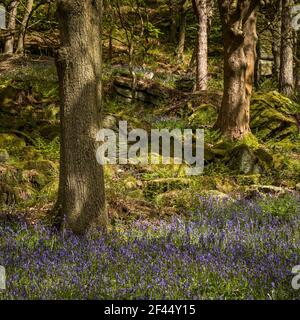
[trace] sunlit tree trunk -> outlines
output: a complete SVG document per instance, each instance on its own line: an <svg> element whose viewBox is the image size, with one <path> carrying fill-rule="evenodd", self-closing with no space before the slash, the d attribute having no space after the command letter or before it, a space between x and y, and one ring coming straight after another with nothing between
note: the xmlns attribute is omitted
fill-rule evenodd
<svg viewBox="0 0 300 320"><path fill-rule="evenodd" d="M104 178L103 167L98 164L96 158L96 134L101 127L102 99L101 76L101 61L102 53L100 37L101 31L102 0L57 0L57 11L61 40L61 47L58 52L57 65L60 87L61 109L61 158L59 195L56 209L66 216L66 227L71 228L76 234L83 234L92 227L100 226L105 228L107 224L107 216L105 208Z"/></svg>
<svg viewBox="0 0 300 320"><path fill-rule="evenodd" d="M256 60L256 44L257 40L256 27L258 1L252 0L244 0L238 1L236 7L232 7L231 2L219 0L219 8L222 21L224 44L224 91L222 103L216 126L224 135L231 139L240 139L250 132L250 100L253 88L255 64Z"/></svg>
<svg viewBox="0 0 300 320"><path fill-rule="evenodd" d="M193 4L194 10L196 14L198 22L197 42L196 63L196 91L203 90L207 90L208 70L208 25L207 4L207 0L193 0Z"/></svg>
<svg viewBox="0 0 300 320"><path fill-rule="evenodd" d="M282 0L282 15L281 38L281 46L280 79L280 91L284 94L288 96L292 96L294 91L294 73L293 66L294 62L293 58L294 34L292 26L292 19L291 8L295 1L292 0Z"/></svg>
<svg viewBox="0 0 300 320"><path fill-rule="evenodd" d="M8 11L8 19L7 28L10 32L14 33L16 28L16 19L19 2L20 1L13 1L9 4ZM13 34L6 38L4 49L4 54L13 54L14 50L14 43L15 37Z"/></svg>

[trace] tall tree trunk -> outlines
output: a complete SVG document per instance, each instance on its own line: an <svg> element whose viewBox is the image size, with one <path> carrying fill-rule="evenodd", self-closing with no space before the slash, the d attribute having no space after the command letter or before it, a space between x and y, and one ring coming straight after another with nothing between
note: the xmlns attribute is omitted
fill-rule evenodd
<svg viewBox="0 0 300 320"><path fill-rule="evenodd" d="M280 62L281 40L280 33L281 35L281 30L282 2L281 0L280 0L275 3L275 9L278 11L274 12L274 16L273 18L276 23L275 26L275 32L273 32L273 36L271 40L272 42L272 53L274 61L273 66L272 73L272 77L274 81L274 82L279 84L280 66Z"/></svg>
<svg viewBox="0 0 300 320"><path fill-rule="evenodd" d="M193 0L193 5L198 21L197 43L196 64L197 65L196 70L196 90L198 91L203 90L207 90L208 66L208 26L207 5L206 0Z"/></svg>
<svg viewBox="0 0 300 320"><path fill-rule="evenodd" d="M33 8L33 4L34 0L28 0L26 6L25 11L21 24L20 29L17 46L16 53L19 54L23 54L24 52L24 44L26 32L26 30L31 13Z"/></svg>
<svg viewBox="0 0 300 320"><path fill-rule="evenodd" d="M182 0L180 6L180 12L179 10L180 19L179 38L177 52L177 57L180 62L181 60L182 62L184 53L185 45L186 32L187 16L186 18L187 12L185 8L186 0Z"/></svg>
<svg viewBox="0 0 300 320"><path fill-rule="evenodd" d="M8 15L9 15L7 27L11 32L15 32L16 26L16 19L19 2L20 1L12 1L9 6L8 11ZM13 54L14 50L14 42L15 38L14 35L10 35L6 40L5 42L4 49L4 54Z"/></svg>
<svg viewBox="0 0 300 320"><path fill-rule="evenodd" d="M280 46L277 41L275 37L272 41L272 53L274 60L273 68L272 72L273 76L272 76L274 81L277 83L279 82L280 66Z"/></svg>
<svg viewBox="0 0 300 320"><path fill-rule="evenodd" d="M102 14L102 0L57 0L57 10L61 40L61 47L58 52L57 65L60 87L61 109L61 157L59 194L57 207L66 217L65 225L78 234L82 234L92 227L96 226L107 227L107 216L105 208L105 199L103 167L98 164L96 158L96 135L102 124L102 102L101 67L102 48L100 39L102 24L101 18Z"/></svg>
<svg viewBox="0 0 300 320"><path fill-rule="evenodd" d="M298 31L297 34L296 54L295 74L295 92L298 98L299 96L300 98L300 31Z"/></svg>
<svg viewBox="0 0 300 320"><path fill-rule="evenodd" d="M292 96L294 91L293 61L293 38L294 34L292 26L292 19L291 8L294 3L294 0L282 0L282 14L281 37L281 52L280 75L280 90L283 94L288 96Z"/></svg>
<svg viewBox="0 0 300 320"><path fill-rule="evenodd" d="M216 126L224 135L231 139L240 139L250 132L250 100L253 88L254 74L256 55L256 44L257 40L256 27L258 2L254 0L242 0L238 1L237 6L234 10L229 6L224 5L224 1L219 0L219 7L222 21L224 44L224 93L221 107L217 121Z"/></svg>
<svg viewBox="0 0 300 320"><path fill-rule="evenodd" d="M177 6L175 2L174 4L174 0L170 0L169 3L171 19L170 22L170 23L169 42L174 43L176 42L177 32Z"/></svg>

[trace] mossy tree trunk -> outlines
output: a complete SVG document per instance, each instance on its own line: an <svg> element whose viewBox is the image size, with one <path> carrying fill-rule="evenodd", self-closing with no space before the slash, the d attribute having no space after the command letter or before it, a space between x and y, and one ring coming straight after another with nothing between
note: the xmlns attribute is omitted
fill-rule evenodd
<svg viewBox="0 0 300 320"><path fill-rule="evenodd" d="M280 92L288 96L292 96L294 91L294 76L293 65L294 61L293 57L294 37L294 32L292 26L292 18L291 9L294 2L293 0L282 0L282 15L281 22L282 20L281 29L281 47L280 78Z"/></svg>
<svg viewBox="0 0 300 320"><path fill-rule="evenodd" d="M66 227L71 228L76 234L83 234L92 227L100 226L105 228L107 224L107 216L105 208L105 200L103 167L96 162L96 134L101 127L102 99L101 76L101 59L102 55L101 42L101 26L102 0L57 0L57 12L61 37L61 47L58 52L57 64L60 86L61 110L61 157L59 194L57 207L66 218Z"/></svg>
<svg viewBox="0 0 300 320"><path fill-rule="evenodd" d="M7 29L12 33L7 38L4 45L4 54L13 54L14 50L14 43L15 37L14 35L16 27L16 19L19 3L19 1L11 1L8 8L8 18Z"/></svg>
<svg viewBox="0 0 300 320"><path fill-rule="evenodd" d="M257 13L259 1L251 0L242 0L235 2L218 0L222 22L224 45L224 91L223 98L216 126L224 135L233 140L242 138L250 132L250 101L253 88L255 64L256 60L256 50L257 36L256 29Z"/></svg>

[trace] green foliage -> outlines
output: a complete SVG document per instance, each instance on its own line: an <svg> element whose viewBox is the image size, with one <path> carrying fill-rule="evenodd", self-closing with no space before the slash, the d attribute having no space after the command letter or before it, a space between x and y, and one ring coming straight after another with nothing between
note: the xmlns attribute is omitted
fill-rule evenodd
<svg viewBox="0 0 300 320"><path fill-rule="evenodd" d="M46 140L41 137L37 137L39 138L34 139L34 146L37 151L46 159L53 160L51 161L57 160L58 162L60 155L60 142L59 137L55 138L51 141L50 142Z"/></svg>
<svg viewBox="0 0 300 320"><path fill-rule="evenodd" d="M300 214L299 200L297 200L293 194L283 194L283 195L273 199L264 199L258 202L262 209L263 214L268 215L266 214L270 214L281 219L287 220L292 219L296 216Z"/></svg>

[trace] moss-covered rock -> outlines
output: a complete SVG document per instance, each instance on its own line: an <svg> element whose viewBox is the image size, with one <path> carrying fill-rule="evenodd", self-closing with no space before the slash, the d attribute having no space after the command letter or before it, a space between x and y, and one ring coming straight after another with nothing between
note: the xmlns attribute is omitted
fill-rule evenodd
<svg viewBox="0 0 300 320"><path fill-rule="evenodd" d="M0 163L4 163L8 161L9 159L9 155L6 149L0 149Z"/></svg>
<svg viewBox="0 0 300 320"><path fill-rule="evenodd" d="M27 183L29 183L34 187L38 189L39 189L46 185L48 180L45 174L42 173L37 171L38 170L24 170L22 173L22 180Z"/></svg>
<svg viewBox="0 0 300 320"><path fill-rule="evenodd" d="M205 197L217 200L224 201L234 201L234 199L227 194L224 193L217 190L209 190L207 191L203 191L202 194Z"/></svg>
<svg viewBox="0 0 300 320"><path fill-rule="evenodd" d="M159 206L164 207L183 208L181 207L187 208L187 207L191 208L192 207L194 203L193 198L193 194L190 192L186 190L172 190L167 192L160 194L156 196L154 202Z"/></svg>
<svg viewBox="0 0 300 320"><path fill-rule="evenodd" d="M13 157L14 155L15 154L20 154L26 146L26 142L21 138L20 138L14 134L10 134L2 133L4 134L0 134L0 148L6 149Z"/></svg>
<svg viewBox="0 0 300 320"><path fill-rule="evenodd" d="M160 179L156 179L145 182L144 193L146 197L151 198L156 195L158 194L167 192L173 190L180 190L185 189L189 187L192 181L190 179L184 178L164 178Z"/></svg>
<svg viewBox="0 0 300 320"><path fill-rule="evenodd" d="M265 93L258 93L253 96L251 106L251 126L252 132L260 138L265 141L269 140L270 138L279 140L284 138L297 136L299 131L298 125L295 116L300 113L300 106L276 91Z"/></svg>
<svg viewBox="0 0 300 320"><path fill-rule="evenodd" d="M260 173L264 170L263 169L258 162L258 158L250 147L246 145L240 145L232 150L230 159L229 163L229 167L233 170L243 174L255 174Z"/></svg>
<svg viewBox="0 0 300 320"><path fill-rule="evenodd" d="M27 146L23 149L22 154L22 160L26 161L35 160L42 160L42 155L32 146Z"/></svg>
<svg viewBox="0 0 300 320"><path fill-rule="evenodd" d="M36 170L46 175L52 175L56 173L57 173L57 169L58 169L55 163L51 161L47 160L31 160L24 163L24 169L31 170Z"/></svg>
<svg viewBox="0 0 300 320"><path fill-rule="evenodd" d="M17 203L17 194L13 187L8 184L4 183L5 182L0 182L0 206L4 206L5 205L9 206L13 205Z"/></svg>

